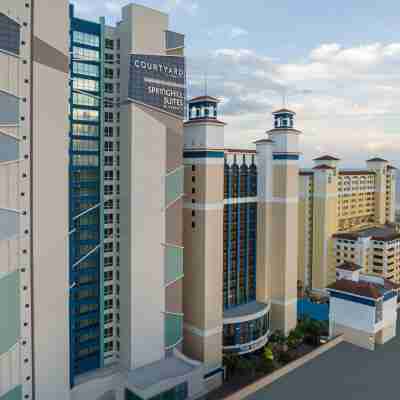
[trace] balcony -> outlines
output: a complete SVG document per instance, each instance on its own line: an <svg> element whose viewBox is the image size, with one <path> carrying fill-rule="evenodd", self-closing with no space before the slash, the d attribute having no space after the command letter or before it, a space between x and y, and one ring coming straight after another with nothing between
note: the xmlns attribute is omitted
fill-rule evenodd
<svg viewBox="0 0 400 400"><path fill-rule="evenodd" d="M183 335L183 315L171 314L165 314L165 346L168 350L178 345L182 341Z"/></svg>
<svg viewBox="0 0 400 400"><path fill-rule="evenodd" d="M164 282L166 286L167 286L174 282L183 277L183 248L170 246L166 246L165 253L165 265Z"/></svg>
<svg viewBox="0 0 400 400"><path fill-rule="evenodd" d="M165 203L167 207L174 202L183 195L184 191L184 171L183 167L180 167L170 173L166 176L165 185Z"/></svg>

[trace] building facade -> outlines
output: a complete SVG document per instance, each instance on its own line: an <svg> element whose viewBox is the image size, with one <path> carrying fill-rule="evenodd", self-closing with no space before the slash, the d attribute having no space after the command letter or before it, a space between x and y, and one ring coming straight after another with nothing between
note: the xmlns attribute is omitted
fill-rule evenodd
<svg viewBox="0 0 400 400"><path fill-rule="evenodd" d="M374 350L376 344L383 344L396 336L397 313L399 285L380 277L360 273L362 268L352 265L344 264L337 269L337 281L328 287L330 298L330 308L329 315L331 336L343 334L346 341L370 350Z"/></svg>
<svg viewBox="0 0 400 400"><path fill-rule="evenodd" d="M344 260L339 256L335 235L355 232L361 229L377 227L382 231L377 236L391 237L393 228L387 225L395 222L395 192L396 170L385 160L378 158L368 160L366 169L356 170L340 169L338 165L339 160L331 156L323 156L315 160L316 166L311 170L304 170L300 171L299 237L299 259L298 278L300 287L321 290L336 280L336 267ZM349 255L349 261L358 263L362 260L355 261L355 255ZM363 261L361 265L368 270L367 265ZM400 268L397 262L395 269Z"/></svg>
<svg viewBox="0 0 400 400"><path fill-rule="evenodd" d="M2 0L0 4L0 260L0 396L1 400L18 399L69 399L69 330L68 295L69 291L68 230L68 57L68 1L34 0L18 1Z"/></svg>

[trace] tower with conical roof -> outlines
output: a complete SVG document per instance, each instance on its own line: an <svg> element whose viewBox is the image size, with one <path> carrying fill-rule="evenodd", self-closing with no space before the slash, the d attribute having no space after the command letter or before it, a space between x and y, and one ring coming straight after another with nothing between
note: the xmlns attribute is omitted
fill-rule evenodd
<svg viewBox="0 0 400 400"><path fill-rule="evenodd" d="M208 376L206 383L209 389L218 386L222 380L223 284L223 235L224 195L224 123L217 119L218 99L210 96L201 96L190 100L188 106L188 119L184 125L185 196L184 205L184 236L185 240L184 263L185 268L184 285L184 348L185 354L204 363L204 374Z"/></svg>
<svg viewBox="0 0 400 400"><path fill-rule="evenodd" d="M269 137L256 142L259 167L258 186L259 190L257 246L257 300L265 303L271 301L272 328L281 330L286 334L297 325L297 298L298 206L299 138L301 132L295 129L294 124L295 112L285 108L273 113L274 119L274 128L266 133Z"/></svg>

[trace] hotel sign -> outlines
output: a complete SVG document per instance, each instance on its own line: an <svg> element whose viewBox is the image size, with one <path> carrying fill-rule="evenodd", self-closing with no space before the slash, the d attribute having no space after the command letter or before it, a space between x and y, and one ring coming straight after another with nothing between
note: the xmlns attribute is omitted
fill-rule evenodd
<svg viewBox="0 0 400 400"><path fill-rule="evenodd" d="M129 98L142 103L173 114L183 119L185 116L185 76L185 59L182 57L170 56L138 55L134 54L130 58Z"/></svg>

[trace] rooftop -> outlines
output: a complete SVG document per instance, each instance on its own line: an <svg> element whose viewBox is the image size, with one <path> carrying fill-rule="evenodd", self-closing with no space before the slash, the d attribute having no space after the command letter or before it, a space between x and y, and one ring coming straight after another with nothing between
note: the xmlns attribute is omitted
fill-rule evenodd
<svg viewBox="0 0 400 400"><path fill-rule="evenodd" d="M282 377L272 384L247 397L246 400L287 399L321 400L321 393L324 400L337 400L341 399L348 400L376 400L382 397L383 393L398 393L398 360L400 352L400 335L399 335L383 346L377 345L375 351L366 350L348 343L342 342L332 349L301 367ZM400 323L398 323L397 332L400 332ZM376 378L379 377L379 385Z"/></svg>
<svg viewBox="0 0 400 400"><path fill-rule="evenodd" d="M224 319L240 318L241 317L258 313L266 309L268 306L267 304L261 303L254 301L249 303L230 309L224 311Z"/></svg>
<svg viewBox="0 0 400 400"><path fill-rule="evenodd" d="M374 299L378 299L382 297L390 289L385 289L384 286L375 283L362 281L354 281L346 279L340 279L328 287L328 291L329 290L351 293L360 296Z"/></svg>
<svg viewBox="0 0 400 400"><path fill-rule="evenodd" d="M368 160L366 161L368 162L388 162L388 161L379 157L374 157L376 158L372 158Z"/></svg>
<svg viewBox="0 0 400 400"><path fill-rule="evenodd" d="M313 168L315 170L333 170L334 168L328 165L324 164L320 165L319 165Z"/></svg>
<svg viewBox="0 0 400 400"><path fill-rule="evenodd" d="M355 271L362 270L363 268L363 267L354 263L346 262L342 264L338 266L337 265L337 269L345 270L354 272Z"/></svg>
<svg viewBox="0 0 400 400"><path fill-rule="evenodd" d="M297 114L293 111L286 108L283 108L273 112L272 114L274 115L282 113L289 113L294 115Z"/></svg>
<svg viewBox="0 0 400 400"><path fill-rule="evenodd" d="M333 235L333 237L338 239L357 240L360 238L371 238L372 240L383 241L390 241L400 239L400 232L397 231L394 225L387 224L387 225L371 227L363 229L356 231L345 233L338 233Z"/></svg>
<svg viewBox="0 0 400 400"><path fill-rule="evenodd" d="M215 102L219 103L220 102L218 98L212 96L204 95L205 96L201 96L195 97L189 100L189 103L201 102L206 101Z"/></svg>
<svg viewBox="0 0 400 400"><path fill-rule="evenodd" d="M339 161L341 160L337 158L329 155L325 155L314 159L314 161Z"/></svg>

